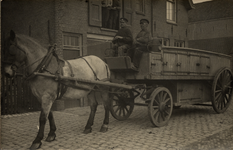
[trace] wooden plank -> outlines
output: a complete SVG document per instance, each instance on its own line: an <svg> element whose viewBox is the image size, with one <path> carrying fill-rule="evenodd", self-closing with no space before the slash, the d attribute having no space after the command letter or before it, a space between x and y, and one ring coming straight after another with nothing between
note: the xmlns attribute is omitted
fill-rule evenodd
<svg viewBox="0 0 233 150"><path fill-rule="evenodd" d="M2 82L1 87L1 107L2 107L1 111L4 116L6 113L5 97L6 86L5 81L5 75L2 75L1 78L2 81L1 84Z"/></svg>
<svg viewBox="0 0 233 150"><path fill-rule="evenodd" d="M13 92L12 87L12 79L11 78L7 79L9 80L9 96L8 94L9 98L9 114L12 114L13 112L13 95L12 97L13 93L12 90Z"/></svg>
<svg viewBox="0 0 233 150"><path fill-rule="evenodd" d="M13 112L14 114L17 113L17 108L18 110L17 105L17 91L16 93L17 89L17 82L16 77L13 78L13 83L15 84L12 85L13 91Z"/></svg>
<svg viewBox="0 0 233 150"><path fill-rule="evenodd" d="M22 89L22 77L18 76L17 77L17 99L18 105L17 104L18 108L19 111L20 107L22 107L22 94L23 96Z"/></svg>

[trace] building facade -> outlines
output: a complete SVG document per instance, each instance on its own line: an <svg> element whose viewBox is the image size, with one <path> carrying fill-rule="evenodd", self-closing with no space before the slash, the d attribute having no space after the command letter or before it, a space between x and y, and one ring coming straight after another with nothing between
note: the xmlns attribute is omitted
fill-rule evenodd
<svg viewBox="0 0 233 150"><path fill-rule="evenodd" d="M55 43L57 44L57 53L65 59L72 59L91 54L104 58L106 49L111 48L112 43L111 42L114 36L117 32L119 28L119 18L124 17L129 20L128 24L132 27L133 36L136 37L137 33L141 30L139 23L140 19L148 19L150 23L149 29L154 40L159 38L163 45L169 46L188 47L188 11L194 7L192 0L19 0L2 0L2 39L6 38L9 34L10 30L14 30L17 34L25 34L37 39L40 43L46 47Z"/></svg>
<svg viewBox="0 0 233 150"><path fill-rule="evenodd" d="M223 53L225 54L229 54L233 53L233 1L231 0L212 0L214 1L210 1L202 3L196 4L194 9L190 11L189 12L189 47L194 48L206 50Z"/></svg>

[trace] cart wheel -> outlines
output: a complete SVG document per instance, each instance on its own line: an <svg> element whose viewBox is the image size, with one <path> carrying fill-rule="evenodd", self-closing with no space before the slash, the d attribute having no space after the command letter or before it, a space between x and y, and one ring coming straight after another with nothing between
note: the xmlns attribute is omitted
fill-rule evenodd
<svg viewBox="0 0 233 150"><path fill-rule="evenodd" d="M217 113L222 113L226 111L226 110L229 106L232 99L232 92L233 82L232 84L233 79L232 72L227 68L223 68L216 74L213 82L212 91L212 105L214 109Z"/></svg>
<svg viewBox="0 0 233 150"><path fill-rule="evenodd" d="M167 88L163 87L157 87L153 92L150 97L151 101L149 105L149 109L148 110L150 118L150 120L155 126L159 127L163 126L167 124L171 116L173 108L173 101L172 96L170 92Z"/></svg>
<svg viewBox="0 0 233 150"><path fill-rule="evenodd" d="M120 94L114 93L111 94L110 98L111 102L110 111L113 117L118 120L122 121L128 119L131 114L134 108L134 96L133 92L129 90L123 90L125 89L116 91L114 92L120 92Z"/></svg>

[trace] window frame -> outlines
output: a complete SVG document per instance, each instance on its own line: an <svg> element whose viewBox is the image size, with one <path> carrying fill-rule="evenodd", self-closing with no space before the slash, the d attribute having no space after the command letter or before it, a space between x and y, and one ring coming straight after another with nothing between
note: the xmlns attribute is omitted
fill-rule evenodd
<svg viewBox="0 0 233 150"><path fill-rule="evenodd" d="M79 51L79 55L82 56L83 54L83 39L82 34L77 33L63 32L62 36L62 40L63 52L65 51L63 50ZM70 37L68 38L73 37L78 37L78 40L79 46L67 45L65 45L64 39L65 41L65 36Z"/></svg>
<svg viewBox="0 0 233 150"><path fill-rule="evenodd" d="M169 23L176 24L177 22L177 1L175 0L166 0L166 19L167 23ZM171 13L172 15L171 14L172 17L168 17L168 10L169 12L168 8L168 4L173 4L174 10L173 9ZM172 20L173 16L175 18Z"/></svg>
<svg viewBox="0 0 233 150"><path fill-rule="evenodd" d="M141 6L142 10L137 10L137 6L136 8L137 3L135 1L135 10L136 14L143 15L145 15L145 0L139 0L137 1L142 1L142 8Z"/></svg>

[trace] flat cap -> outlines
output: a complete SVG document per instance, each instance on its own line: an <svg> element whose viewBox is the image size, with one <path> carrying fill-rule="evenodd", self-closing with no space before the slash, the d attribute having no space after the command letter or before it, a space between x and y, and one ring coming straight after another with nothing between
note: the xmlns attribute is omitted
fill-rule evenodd
<svg viewBox="0 0 233 150"><path fill-rule="evenodd" d="M141 18L140 23L143 22L144 23L145 22L149 24L149 21L146 19L142 19Z"/></svg>
<svg viewBox="0 0 233 150"><path fill-rule="evenodd" d="M128 22L128 19L124 18L120 18L120 22L123 21L124 22Z"/></svg>

